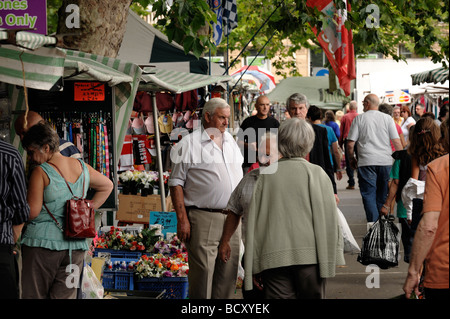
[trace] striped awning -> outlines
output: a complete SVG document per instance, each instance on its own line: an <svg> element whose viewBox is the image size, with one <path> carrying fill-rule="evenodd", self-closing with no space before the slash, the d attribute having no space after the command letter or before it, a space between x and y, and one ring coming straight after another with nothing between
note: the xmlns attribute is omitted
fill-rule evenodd
<svg viewBox="0 0 450 319"><path fill-rule="evenodd" d="M57 42L57 38L50 36L46 36L39 34L24 31L20 31L15 33L15 43L20 46L24 48L32 50L48 45L55 45ZM8 32L12 32L4 29L0 29L0 42L8 40L9 35Z"/></svg>
<svg viewBox="0 0 450 319"><path fill-rule="evenodd" d="M435 84L440 83L442 84L446 82L449 78L449 70L443 67L439 68L414 74L411 74L412 82L413 85L418 85L422 83L433 83Z"/></svg>
<svg viewBox="0 0 450 319"><path fill-rule="evenodd" d="M145 67L143 70L142 81L139 90L148 91L158 91L165 90L170 91L173 93L181 93L193 90L198 88L223 82L231 81L232 77L230 76L214 76L192 73L188 73L149 67Z"/></svg>
<svg viewBox="0 0 450 319"><path fill-rule="evenodd" d="M0 73L0 82L11 83L10 90L10 96L14 111L22 111L26 109L23 88L23 74L25 74L25 84L27 88L33 88L43 90L58 89L62 78L66 78L74 80L88 80L106 82L109 86L114 86L116 118L116 161L120 155L130 115L132 111L134 100L141 77L142 71L140 67L135 64L111 58L75 51L56 48L40 48L34 51L22 50L13 46L0 46L0 68L4 67ZM10 132L12 144L25 156L25 152L21 149L20 139L12 128ZM57 60L57 66L48 65L47 61ZM23 70L19 56L22 52L21 59L26 62ZM4 59L9 62L2 66ZM7 53L11 53L12 57L8 57ZM58 73L53 73L57 67ZM48 55L50 51L54 55ZM4 74L4 70L9 71Z"/></svg>
<svg viewBox="0 0 450 319"><path fill-rule="evenodd" d="M58 82L60 82L64 73L65 53L57 48L40 48L33 51L24 50L12 45L2 45L0 48L0 82L23 86L25 81L26 87L31 88L45 90L53 90Z"/></svg>

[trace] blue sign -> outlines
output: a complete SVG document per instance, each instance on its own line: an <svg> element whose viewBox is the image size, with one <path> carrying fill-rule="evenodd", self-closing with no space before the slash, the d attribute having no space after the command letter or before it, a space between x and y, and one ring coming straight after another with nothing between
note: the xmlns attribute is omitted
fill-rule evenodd
<svg viewBox="0 0 450 319"><path fill-rule="evenodd" d="M161 212L151 211L150 214L150 225L157 224L162 225L163 227L162 232L165 237L168 232L171 233L176 233L177 231L177 221L176 212Z"/></svg>

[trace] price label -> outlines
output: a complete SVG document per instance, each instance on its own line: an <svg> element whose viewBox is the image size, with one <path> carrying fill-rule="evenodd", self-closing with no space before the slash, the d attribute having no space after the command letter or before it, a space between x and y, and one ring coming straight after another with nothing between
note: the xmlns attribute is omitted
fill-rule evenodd
<svg viewBox="0 0 450 319"><path fill-rule="evenodd" d="M74 82L74 101L105 101L105 84L98 82Z"/></svg>
<svg viewBox="0 0 450 319"><path fill-rule="evenodd" d="M150 225L157 224L164 226L162 232L164 236L165 236L167 232L172 233L176 233L177 231L177 222L176 213L174 212L161 212L151 211L150 214Z"/></svg>

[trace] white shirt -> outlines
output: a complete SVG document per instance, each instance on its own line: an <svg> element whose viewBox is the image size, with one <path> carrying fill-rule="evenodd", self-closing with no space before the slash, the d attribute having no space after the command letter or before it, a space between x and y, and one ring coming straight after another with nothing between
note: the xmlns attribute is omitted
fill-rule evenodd
<svg viewBox="0 0 450 319"><path fill-rule="evenodd" d="M242 167L243 157L241 152L237 144L229 132L223 133L223 152L202 128L196 130L182 139L171 151L171 159L174 164L169 181L169 186L183 186L185 206L196 206L200 208L221 209L225 209L232 192L243 177Z"/></svg>
<svg viewBox="0 0 450 319"><path fill-rule="evenodd" d="M393 158L391 157L392 151L390 140L392 139L399 138L395 123L390 116L377 110L371 110L359 115L353 120L347 139L357 142L356 143L358 158L358 166L388 166L393 164Z"/></svg>
<svg viewBox="0 0 450 319"><path fill-rule="evenodd" d="M416 122L413 117L408 117L403 123L401 126L402 131L404 136L405 141L407 141L409 136L409 128L407 126L410 124L415 124Z"/></svg>

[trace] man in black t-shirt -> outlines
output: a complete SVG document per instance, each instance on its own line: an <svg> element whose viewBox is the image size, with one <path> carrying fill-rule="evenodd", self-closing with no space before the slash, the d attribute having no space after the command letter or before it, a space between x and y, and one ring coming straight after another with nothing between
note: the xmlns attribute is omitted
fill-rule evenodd
<svg viewBox="0 0 450 319"><path fill-rule="evenodd" d="M274 117L269 116L270 108L270 101L267 96L262 95L257 98L255 106L257 113L256 115L246 118L242 123L238 135L238 143L243 153L244 159L243 168L244 174L246 174L250 166L258 161L258 145L262 136L268 131L272 130L275 134L280 124Z"/></svg>

